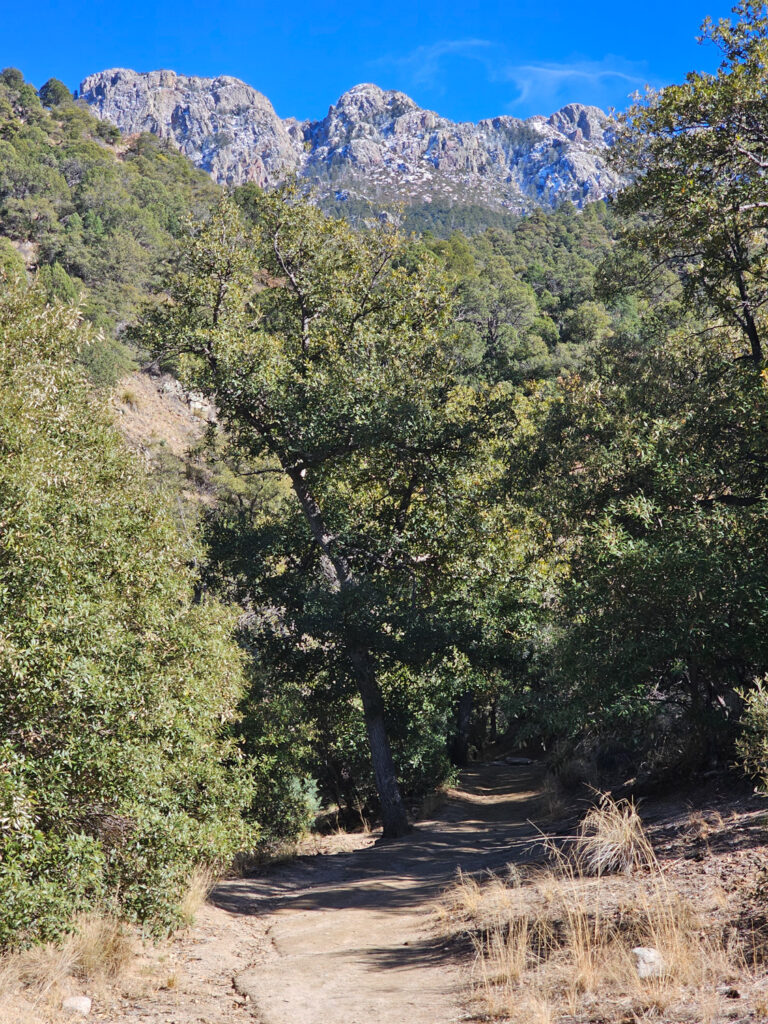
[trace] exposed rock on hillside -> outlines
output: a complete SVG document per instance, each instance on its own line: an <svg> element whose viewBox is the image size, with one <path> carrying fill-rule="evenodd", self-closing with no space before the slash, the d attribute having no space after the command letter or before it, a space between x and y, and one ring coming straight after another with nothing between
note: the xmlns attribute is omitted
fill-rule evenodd
<svg viewBox="0 0 768 1024"><path fill-rule="evenodd" d="M144 73L117 68L87 77L79 93L100 118L111 121L127 134L148 131L173 140L188 157L222 183L238 184L249 181L272 186L293 171L316 182L323 196L364 198L375 201L475 203L523 212L537 205L552 207L567 199L579 206L612 193L621 180L606 166L605 153L612 140L612 123L600 109L571 103L548 118L537 116L524 121L506 115L475 123L455 123L420 107L405 94L369 84L359 85L344 94L321 121L280 120L268 99L238 79L224 76L213 79L182 76L168 70Z"/></svg>
<svg viewBox="0 0 768 1024"><path fill-rule="evenodd" d="M126 134L148 132L174 140L194 164L207 170L217 182L239 184L250 180L265 185L274 183L298 166L301 143L292 140L287 123L281 120L266 97L237 79L225 76L209 79L177 75L171 71L156 71L141 75L121 68L90 76L81 83L80 95L100 118L114 123Z"/></svg>

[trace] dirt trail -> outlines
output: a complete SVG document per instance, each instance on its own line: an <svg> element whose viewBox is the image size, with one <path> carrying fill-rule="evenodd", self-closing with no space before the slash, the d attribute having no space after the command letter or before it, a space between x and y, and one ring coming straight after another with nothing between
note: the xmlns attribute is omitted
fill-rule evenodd
<svg viewBox="0 0 768 1024"><path fill-rule="evenodd" d="M227 1024L257 1020L262 1024L445 1024L463 1019L461 969L432 925L435 900L456 872L496 868L532 857L530 816L534 813L540 774L538 768L495 764L469 768L433 820L420 822L417 831L400 841L376 843L376 835L359 838L365 849L299 858L256 877L226 881L216 888L194 931L179 944L175 955L182 975L164 991L130 1006L111 1007L101 1019L113 1022L141 1020L147 1024Z"/></svg>

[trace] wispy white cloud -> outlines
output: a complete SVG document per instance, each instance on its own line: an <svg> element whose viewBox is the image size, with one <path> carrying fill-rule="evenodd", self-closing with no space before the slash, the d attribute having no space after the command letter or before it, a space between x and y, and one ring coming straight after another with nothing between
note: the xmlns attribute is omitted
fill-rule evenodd
<svg viewBox="0 0 768 1024"><path fill-rule="evenodd" d="M476 38L454 40L441 40L432 44L420 46L402 56L385 56L373 62L373 66L396 68L405 74L412 85L434 88L440 88L445 58L459 57L477 60L490 70L491 66L490 55L496 45L487 40Z"/></svg>
<svg viewBox="0 0 768 1024"><path fill-rule="evenodd" d="M628 94L640 88L648 80L645 66L613 55L609 55L599 61L577 60L565 63L547 63L498 66L493 75L494 79L512 82L518 94L509 102L510 109L534 100L543 110L554 104L576 99L599 102L603 96L615 93L617 86L625 85Z"/></svg>
<svg viewBox="0 0 768 1024"><path fill-rule="evenodd" d="M502 44L479 38L441 40L418 47L403 55L390 55L377 59L372 66L396 71L408 88L424 88L436 93L444 92L451 59L456 57L475 62L480 76L488 82L509 85L512 93L505 106L512 113L518 108L536 109L544 114L570 101L593 103L604 106L619 102L649 81L646 64L631 61L616 55L607 55L598 61L577 57L567 62L513 63Z"/></svg>

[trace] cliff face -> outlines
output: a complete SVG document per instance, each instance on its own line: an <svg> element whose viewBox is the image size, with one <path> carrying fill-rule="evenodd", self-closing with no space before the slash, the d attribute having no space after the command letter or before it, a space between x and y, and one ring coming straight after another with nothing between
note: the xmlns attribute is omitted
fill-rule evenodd
<svg viewBox="0 0 768 1024"><path fill-rule="evenodd" d="M263 186L274 185L292 171L314 181L324 196L418 203L435 201L476 203L523 212L535 206L554 206L567 199L579 206L612 193L621 181L606 165L606 151L612 141L611 122L600 109L571 103L548 118L537 116L524 121L504 116L475 123L454 123L416 105L407 95L368 84L358 85L343 95L320 122L279 118L267 98L238 79L225 76L213 79L182 76L168 70L144 73L115 69L88 76L81 85L80 95L100 118L114 123L126 134L148 131L173 140L194 163L208 171L220 183L233 184L254 181Z"/></svg>
<svg viewBox="0 0 768 1024"><path fill-rule="evenodd" d="M254 180L261 185L273 184L298 166L301 143L292 137L289 123L279 119L268 98L237 79L225 76L214 79L180 76L171 71L156 71L141 75L121 68L89 76L81 83L80 94L99 118L112 122L126 134L149 132L175 141L181 150L194 164L207 170L217 182L236 184Z"/></svg>

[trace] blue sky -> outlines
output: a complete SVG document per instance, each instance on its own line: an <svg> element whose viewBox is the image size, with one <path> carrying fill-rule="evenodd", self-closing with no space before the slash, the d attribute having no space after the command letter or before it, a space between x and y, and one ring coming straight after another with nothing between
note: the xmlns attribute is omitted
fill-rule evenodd
<svg viewBox="0 0 768 1024"><path fill-rule="evenodd" d="M521 117L550 112L567 102L576 101L623 108L630 93L648 83L657 86L680 80L688 69L714 70L717 53L695 42L703 16L726 17L732 4L715 0L648 0L644 3L598 0L578 3L561 0L448 0L327 3L231 0L220 6L208 0L92 0L87 4L38 0L28 6L18 0L0 0L0 66L18 66L35 86L55 76L74 89L88 73L116 66L145 70L168 68L187 74L238 76L268 96L281 116L320 118L343 91L364 80L403 90L421 104L455 120L473 120L505 113Z"/></svg>

